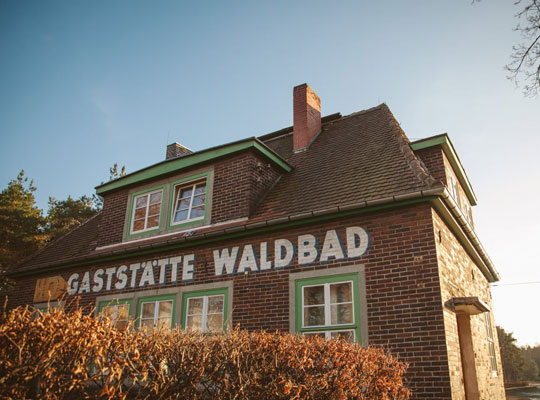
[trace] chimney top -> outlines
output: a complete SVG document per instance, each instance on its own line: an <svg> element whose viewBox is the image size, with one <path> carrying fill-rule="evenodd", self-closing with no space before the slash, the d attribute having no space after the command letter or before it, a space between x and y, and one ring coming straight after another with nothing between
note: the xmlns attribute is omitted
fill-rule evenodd
<svg viewBox="0 0 540 400"><path fill-rule="evenodd" d="M320 100L316 93L306 84L304 84L294 87L293 92L293 149L295 152L305 150L321 130L321 111Z"/></svg>
<svg viewBox="0 0 540 400"><path fill-rule="evenodd" d="M168 160L174 158L192 153L192 150L176 142L173 143L168 145L166 151L166 160Z"/></svg>

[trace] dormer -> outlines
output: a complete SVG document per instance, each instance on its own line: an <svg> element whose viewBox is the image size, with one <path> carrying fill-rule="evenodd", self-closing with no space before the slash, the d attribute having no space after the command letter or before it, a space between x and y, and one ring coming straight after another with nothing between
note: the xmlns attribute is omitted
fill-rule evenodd
<svg viewBox="0 0 540 400"><path fill-rule="evenodd" d="M282 174L290 172L292 168L286 161L257 138L250 138L244 140L196 152L192 151L177 143L167 146L167 159L161 162L96 187L96 192L103 197L103 209L99 229L99 247L107 246L182 232L187 232L210 226L222 225L248 219L261 199Z"/></svg>
<svg viewBox="0 0 540 400"><path fill-rule="evenodd" d="M411 142L411 147L415 153L422 161L433 177L445 184L450 195L472 228L474 228L472 212L472 206L477 205L477 199L465 171L450 139L447 133Z"/></svg>

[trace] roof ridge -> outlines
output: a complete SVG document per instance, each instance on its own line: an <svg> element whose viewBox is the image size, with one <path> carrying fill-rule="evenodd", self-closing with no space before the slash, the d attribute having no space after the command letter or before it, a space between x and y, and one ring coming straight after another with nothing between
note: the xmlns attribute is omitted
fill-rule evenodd
<svg viewBox="0 0 540 400"><path fill-rule="evenodd" d="M421 182L431 188L438 182L440 183L440 181L433 177L422 161L420 161L410 146L410 141L391 111L386 104L383 103L381 108L385 109L388 115L387 120L390 130L396 137L401 151L404 156L406 161L414 176Z"/></svg>

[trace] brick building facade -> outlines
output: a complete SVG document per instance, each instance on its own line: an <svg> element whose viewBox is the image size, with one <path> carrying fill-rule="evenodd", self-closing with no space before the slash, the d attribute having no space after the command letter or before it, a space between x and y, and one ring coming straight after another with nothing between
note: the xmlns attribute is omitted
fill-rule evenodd
<svg viewBox="0 0 540 400"><path fill-rule="evenodd" d="M39 308L49 297L57 298L64 290L121 323L132 317L142 329L177 326L209 332L240 324L241 328L279 330L308 335L340 336L360 343L386 347L409 365L407 377L415 399L501 399L505 397L489 284L500 278L475 233L471 208L477 200L447 134L410 142L385 104L346 116L335 114L321 118L319 97L305 84L294 88L294 125L280 131L196 152L177 144L168 145L167 160L96 187L104 202L103 210L95 217L54 242L15 269L16 288L9 296L9 307L30 303Z"/></svg>

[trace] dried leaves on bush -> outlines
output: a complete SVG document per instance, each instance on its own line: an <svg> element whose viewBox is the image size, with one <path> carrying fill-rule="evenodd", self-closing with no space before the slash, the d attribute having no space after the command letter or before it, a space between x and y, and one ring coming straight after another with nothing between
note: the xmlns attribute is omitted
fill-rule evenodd
<svg viewBox="0 0 540 400"><path fill-rule="evenodd" d="M402 381L406 366L381 349L367 348L341 341L327 341L321 338L308 338L277 333L249 332L238 329L219 335L205 335L186 333L180 330L162 331L149 335L131 328L120 330L115 329L109 320L93 318L79 308L71 312L56 310L43 314L28 307L21 307L0 315L0 397L11 399L73 399L77 398L106 399L378 399L409 399L410 393Z"/></svg>

